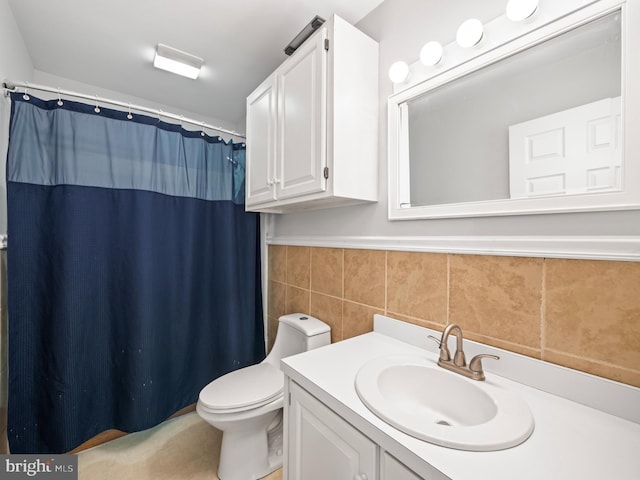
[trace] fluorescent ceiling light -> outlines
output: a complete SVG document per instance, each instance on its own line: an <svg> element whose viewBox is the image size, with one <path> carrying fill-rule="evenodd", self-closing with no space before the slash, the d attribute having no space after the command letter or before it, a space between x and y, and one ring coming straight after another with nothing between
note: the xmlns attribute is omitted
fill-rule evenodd
<svg viewBox="0 0 640 480"><path fill-rule="evenodd" d="M197 78L200 72L201 67L203 63L203 59L162 44L158 44L154 60L154 67L193 79Z"/></svg>

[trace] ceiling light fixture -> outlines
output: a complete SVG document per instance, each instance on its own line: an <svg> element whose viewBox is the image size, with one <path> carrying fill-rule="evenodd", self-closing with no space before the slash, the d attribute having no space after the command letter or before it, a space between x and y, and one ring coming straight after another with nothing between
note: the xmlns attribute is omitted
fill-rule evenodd
<svg viewBox="0 0 640 480"><path fill-rule="evenodd" d="M321 26L326 22L321 16L316 15L284 49L285 54L290 56Z"/></svg>
<svg viewBox="0 0 640 480"><path fill-rule="evenodd" d="M464 48L468 48L478 44L482 38L483 34L483 24L477 19L472 19L467 20L461 24L457 31L456 40L459 46Z"/></svg>
<svg viewBox="0 0 640 480"><path fill-rule="evenodd" d="M516 22L522 21L534 14L538 6L539 0L509 0L506 7L506 15L509 20Z"/></svg>
<svg viewBox="0 0 640 480"><path fill-rule="evenodd" d="M154 59L154 67L193 79L197 78L200 72L203 63L203 59L163 44L157 44L156 53Z"/></svg>

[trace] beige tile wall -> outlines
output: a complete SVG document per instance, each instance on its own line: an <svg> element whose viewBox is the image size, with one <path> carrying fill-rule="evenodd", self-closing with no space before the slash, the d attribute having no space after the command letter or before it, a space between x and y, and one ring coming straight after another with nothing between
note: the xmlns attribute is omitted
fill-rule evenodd
<svg viewBox="0 0 640 480"><path fill-rule="evenodd" d="M318 317L332 326L332 342L340 341L372 330L372 315L378 313L412 323L440 330L448 323L459 323L467 338L640 387L640 263L624 262L423 253L391 251L322 248L272 245L269 249L269 279L268 296L269 344L273 342L277 327L277 318L284 313L301 312Z"/></svg>

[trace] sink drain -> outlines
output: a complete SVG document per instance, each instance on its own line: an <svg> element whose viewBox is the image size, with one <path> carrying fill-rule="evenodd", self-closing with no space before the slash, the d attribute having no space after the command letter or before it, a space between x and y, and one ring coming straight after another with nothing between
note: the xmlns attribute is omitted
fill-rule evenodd
<svg viewBox="0 0 640 480"><path fill-rule="evenodd" d="M448 422L444 420L439 420L441 421L437 421L436 424L441 425L447 426L451 426L452 425Z"/></svg>

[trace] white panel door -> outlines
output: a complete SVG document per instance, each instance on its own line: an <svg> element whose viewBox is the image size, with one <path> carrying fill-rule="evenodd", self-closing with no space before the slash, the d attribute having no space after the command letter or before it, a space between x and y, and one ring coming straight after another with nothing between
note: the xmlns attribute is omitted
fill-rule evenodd
<svg viewBox="0 0 640 480"><path fill-rule="evenodd" d="M510 184L511 198L522 198L535 196L586 193L620 188L621 168L621 106L620 97L610 99L605 99L525 122L509 127Z"/></svg>
<svg viewBox="0 0 640 480"><path fill-rule="evenodd" d="M275 174L276 137L275 133L276 123L276 100L275 75L270 75L247 99L247 126L246 205L248 206L271 201L275 199L275 189L272 184Z"/></svg>
<svg viewBox="0 0 640 480"><path fill-rule="evenodd" d="M287 476L288 480L326 480L330 479L341 480L376 480L377 445L297 385L291 381L291 404L288 408L288 465Z"/></svg>
<svg viewBox="0 0 640 480"><path fill-rule="evenodd" d="M324 47L328 29L322 28L311 41L306 42L278 69L278 164L276 180L277 199L282 199L326 190L326 181L323 174L326 162L327 53Z"/></svg>
<svg viewBox="0 0 640 480"><path fill-rule="evenodd" d="M380 480L424 480L386 452L384 452L381 459L381 471Z"/></svg>

